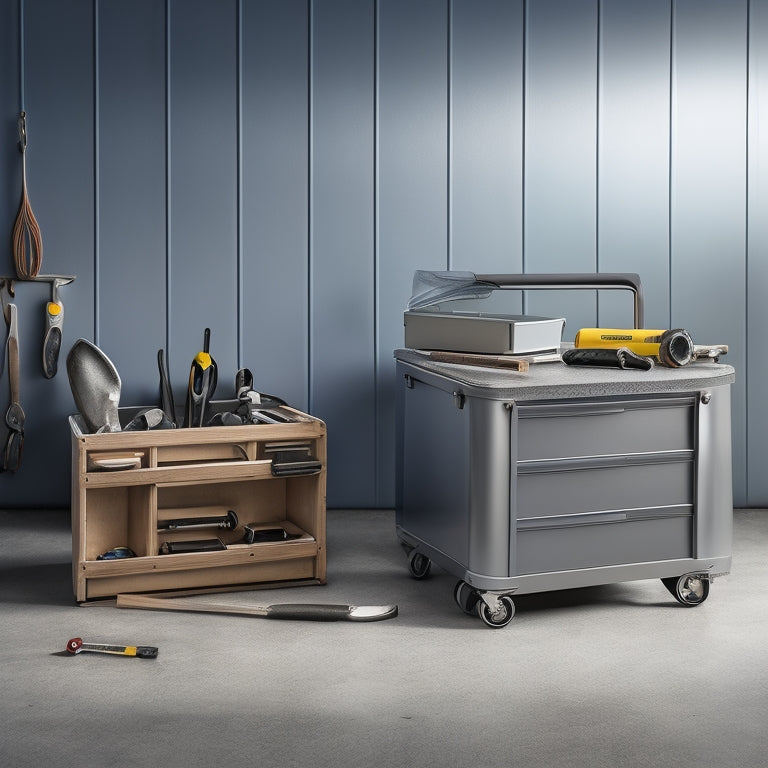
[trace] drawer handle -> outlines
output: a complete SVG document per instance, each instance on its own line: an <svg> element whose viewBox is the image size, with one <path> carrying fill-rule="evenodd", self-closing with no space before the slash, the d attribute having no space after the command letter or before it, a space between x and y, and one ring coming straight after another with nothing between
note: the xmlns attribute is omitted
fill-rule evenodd
<svg viewBox="0 0 768 768"><path fill-rule="evenodd" d="M531 530L555 528L600 523L624 522L629 518L625 511L611 511L609 512L596 512L576 513L564 515L553 515L538 517L519 519L517 525L518 530Z"/></svg>
<svg viewBox="0 0 768 768"><path fill-rule="evenodd" d="M602 409L598 408L586 409L568 409L527 412L520 408L518 418L557 418L579 416L590 416L613 415L625 413L627 409L619 407L620 408L606 408Z"/></svg>

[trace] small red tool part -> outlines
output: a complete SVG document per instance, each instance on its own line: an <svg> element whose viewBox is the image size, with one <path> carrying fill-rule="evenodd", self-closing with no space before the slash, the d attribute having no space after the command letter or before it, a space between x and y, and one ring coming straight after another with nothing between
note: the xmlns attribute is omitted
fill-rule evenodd
<svg viewBox="0 0 768 768"><path fill-rule="evenodd" d="M83 642L81 638L77 637L69 640L67 644L66 650L74 654L78 653L82 649Z"/></svg>

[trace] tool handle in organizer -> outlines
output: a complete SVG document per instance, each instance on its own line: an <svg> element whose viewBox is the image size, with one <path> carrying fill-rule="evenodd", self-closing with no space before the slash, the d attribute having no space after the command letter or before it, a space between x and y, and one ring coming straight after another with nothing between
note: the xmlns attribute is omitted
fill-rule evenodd
<svg viewBox="0 0 768 768"><path fill-rule="evenodd" d="M643 328L644 316L644 300L642 286L639 275L635 273L554 273L548 274L530 273L526 274L476 274L477 281L492 284L500 288L541 289L555 290L562 289L606 289L629 290L633 293L634 303L634 328Z"/></svg>

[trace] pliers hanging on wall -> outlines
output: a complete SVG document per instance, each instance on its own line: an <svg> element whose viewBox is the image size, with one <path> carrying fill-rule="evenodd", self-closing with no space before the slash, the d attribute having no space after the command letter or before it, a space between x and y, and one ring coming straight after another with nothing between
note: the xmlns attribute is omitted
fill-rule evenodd
<svg viewBox="0 0 768 768"><path fill-rule="evenodd" d="M10 399L10 403L5 414L5 423L8 429L8 433L3 454L2 471L15 472L21 464L24 436L25 415L20 400L20 377L18 331L17 308L14 303L3 304L3 314L7 327L6 355L7 361ZM12 288L8 289L12 296Z"/></svg>

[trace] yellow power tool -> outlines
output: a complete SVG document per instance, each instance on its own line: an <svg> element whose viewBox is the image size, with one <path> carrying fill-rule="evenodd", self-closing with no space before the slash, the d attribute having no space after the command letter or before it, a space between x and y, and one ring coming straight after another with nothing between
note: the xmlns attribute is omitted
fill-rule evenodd
<svg viewBox="0 0 768 768"><path fill-rule="evenodd" d="M626 348L638 355L655 358L662 364L669 367L679 367L687 365L694 358L695 346L688 332L683 329L657 330L647 329L624 329L584 328L579 330L575 337L574 346L581 349L613 349Z"/></svg>

